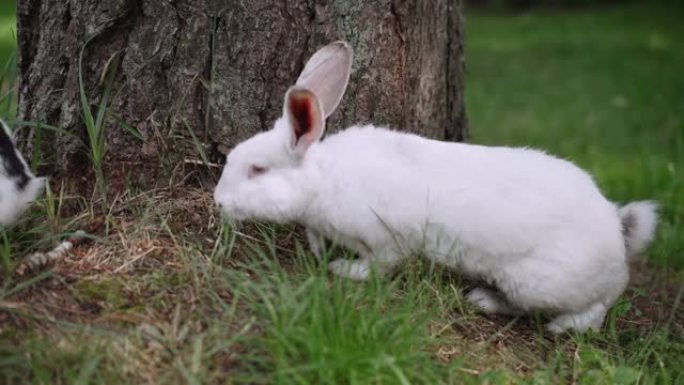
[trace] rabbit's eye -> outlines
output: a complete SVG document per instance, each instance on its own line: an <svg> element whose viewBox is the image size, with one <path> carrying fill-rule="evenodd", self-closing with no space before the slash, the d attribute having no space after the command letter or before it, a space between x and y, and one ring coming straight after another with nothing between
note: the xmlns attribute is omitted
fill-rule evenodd
<svg viewBox="0 0 684 385"><path fill-rule="evenodd" d="M267 172L268 168L261 166L255 165L251 165L248 171L248 178L250 178L250 179L263 174Z"/></svg>

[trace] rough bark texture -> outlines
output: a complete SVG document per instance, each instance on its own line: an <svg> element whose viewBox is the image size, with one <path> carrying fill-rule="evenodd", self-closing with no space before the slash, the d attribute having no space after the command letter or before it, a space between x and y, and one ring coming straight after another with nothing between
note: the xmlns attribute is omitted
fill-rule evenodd
<svg viewBox="0 0 684 385"><path fill-rule="evenodd" d="M75 133L77 137L32 129L23 130L29 152L36 135L42 135L44 166L49 173L67 175L88 166L83 140L87 142L79 98L79 52L88 40L83 57L83 73L90 102L95 106L102 94L100 79L109 59L116 53L122 57L110 112L140 131L146 140L140 141L112 121L106 126L109 149L107 165L123 174L139 168L147 171L134 173L139 179L184 174L187 159L198 159L197 141L190 139L194 133L212 161L222 163L222 156L236 143L261 130L266 130L281 113L283 93L293 83L309 56L320 46L341 38L351 42L356 54L350 85L338 111L327 122L330 132L355 123L374 123L446 140L463 140L467 130L463 99L463 23L460 0L385 0L377 1L345 0L242 1L202 0L19 0L18 9L19 69L20 73L19 120L47 123Z"/></svg>

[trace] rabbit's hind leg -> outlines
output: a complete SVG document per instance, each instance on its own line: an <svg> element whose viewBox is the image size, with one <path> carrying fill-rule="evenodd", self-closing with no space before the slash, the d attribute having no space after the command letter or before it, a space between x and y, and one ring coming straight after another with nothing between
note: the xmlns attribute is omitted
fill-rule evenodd
<svg viewBox="0 0 684 385"><path fill-rule="evenodd" d="M584 332L591 328L595 331L599 331L601 327L607 311L607 307L601 302L597 302L592 304L587 308L581 311L570 313L565 313L561 314L555 318L545 326L548 331L555 334L561 333L569 329L572 329L578 332Z"/></svg>

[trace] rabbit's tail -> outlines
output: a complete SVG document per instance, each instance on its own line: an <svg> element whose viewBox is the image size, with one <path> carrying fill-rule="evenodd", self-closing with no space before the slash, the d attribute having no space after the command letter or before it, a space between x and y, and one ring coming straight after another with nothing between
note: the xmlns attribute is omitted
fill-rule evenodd
<svg viewBox="0 0 684 385"><path fill-rule="evenodd" d="M654 236L655 230L657 223L657 204L652 201L639 201L629 203L618 210L622 225L622 230L626 248L626 252L628 260L640 253L646 248Z"/></svg>

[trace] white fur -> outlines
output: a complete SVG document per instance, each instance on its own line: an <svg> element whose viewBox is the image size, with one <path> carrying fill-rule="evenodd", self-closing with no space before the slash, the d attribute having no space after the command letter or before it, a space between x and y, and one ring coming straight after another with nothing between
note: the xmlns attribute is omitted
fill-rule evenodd
<svg viewBox="0 0 684 385"><path fill-rule="evenodd" d="M0 159L0 225L7 226L15 222L18 217L36 198L42 194L45 182L45 178L36 178L30 171L27 164L19 152L14 147L14 150L29 178L28 182L23 189L18 186L16 179L9 175L7 168L7 159ZM11 132L4 122L0 121L0 125L8 137L12 138Z"/></svg>
<svg viewBox="0 0 684 385"><path fill-rule="evenodd" d="M619 209L619 213L623 226L623 234L625 239L626 251L629 259L643 252L653 238L657 224L657 203L650 201L641 201L627 204Z"/></svg>
<svg viewBox="0 0 684 385"><path fill-rule="evenodd" d="M320 253L320 237L328 238L359 253L359 260L334 260L329 267L334 273L357 280L367 280L372 270L379 274L388 273L411 255L419 253L436 262L458 270L471 277L482 279L499 289L498 295L479 287L469 298L474 304L490 311L513 313L541 310L558 314L546 327L554 333L571 328L579 331L600 327L606 312L626 287L628 276L621 219L617 207L603 196L590 176L571 163L532 149L484 146L443 142L372 126L355 126L310 145L303 156L295 154L293 148L291 119L282 117L271 131L259 134L237 146L227 157L227 163L215 192L215 199L227 215L236 219L263 219L278 222L298 222L308 227L316 252ZM650 234L648 210L630 210L640 228L635 234ZM252 179L247 176L251 164L266 167L269 171ZM642 236L639 245L645 245L650 237Z"/></svg>
<svg viewBox="0 0 684 385"><path fill-rule="evenodd" d="M0 225L5 226L11 225L30 205L38 197L42 194L45 182L44 178L33 178L24 190L20 191L16 188L16 184L2 174L0 174Z"/></svg>

